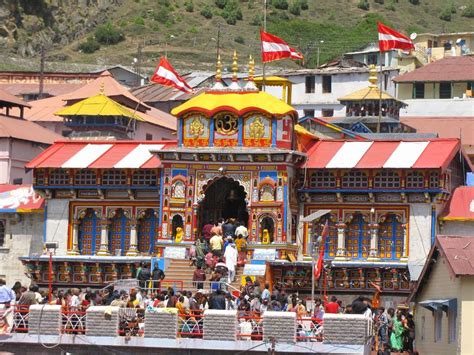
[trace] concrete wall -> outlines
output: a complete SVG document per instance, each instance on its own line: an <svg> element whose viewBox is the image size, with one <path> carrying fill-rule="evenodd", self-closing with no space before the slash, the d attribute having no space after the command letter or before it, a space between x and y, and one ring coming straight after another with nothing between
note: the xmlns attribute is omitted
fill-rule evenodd
<svg viewBox="0 0 474 355"><path fill-rule="evenodd" d="M237 310L206 310L204 313L204 318L203 339L210 340L227 340L234 341L236 340L237 328L238 325L237 320Z"/></svg>
<svg viewBox="0 0 474 355"><path fill-rule="evenodd" d="M176 140L176 134L173 134L173 131L164 128L159 126L154 125L144 122L138 122L137 129L133 138L135 140L146 140L146 134L152 134L152 140L165 140L169 139Z"/></svg>
<svg viewBox="0 0 474 355"><path fill-rule="evenodd" d="M435 343L434 338L435 333L434 318L432 311L424 308L416 304L415 318L416 346L420 354L452 354L459 353L458 343L449 343L448 332L448 318L443 311L442 324L442 340ZM429 275L429 282L425 282L416 299L417 303L425 300L436 299L458 298L458 311L457 309L458 324L464 319L463 303L459 302L461 291L461 279L450 276L446 259L439 255L436 263L432 265L432 269ZM471 328L463 327L464 331L471 332L469 336L472 338L472 331L474 324ZM471 305L471 316L469 321L472 325L473 317L474 305ZM460 334L460 327L458 326L458 339ZM472 301L472 292L470 298Z"/></svg>
<svg viewBox="0 0 474 355"><path fill-rule="evenodd" d="M449 99L441 99L439 97L439 89L440 83L434 83L428 82L424 84L424 99L417 99L415 100L434 99L438 99L442 100L443 103ZM413 83L399 83L398 86L398 98L402 100L407 100L413 99ZM467 88L467 82L457 82L453 83L452 90L452 98L462 98L466 92Z"/></svg>
<svg viewBox="0 0 474 355"><path fill-rule="evenodd" d="M432 222L431 215L431 205L424 203L410 203L409 230L409 253L408 260L411 279L413 281L417 280L425 263L426 258L431 248L431 226Z"/></svg>
<svg viewBox="0 0 474 355"><path fill-rule="evenodd" d="M277 342L292 343L296 343L296 313L292 312L282 312L266 311L263 315L263 335L264 341L271 341L272 337Z"/></svg>
<svg viewBox="0 0 474 355"><path fill-rule="evenodd" d="M43 247L43 230L44 216L42 212L38 213L23 213L19 214L7 213L0 213L0 218L6 222L6 228L5 243L3 247L0 247L0 277L5 278L8 286L12 286L16 281L20 281L24 285L30 285L30 279L24 273L24 268L18 257L37 254L41 254Z"/></svg>
<svg viewBox="0 0 474 355"><path fill-rule="evenodd" d="M178 318L177 313L162 312L162 310L158 312L146 312L145 317L146 320L144 336L148 338L168 338L170 339L175 338L178 330Z"/></svg>
<svg viewBox="0 0 474 355"><path fill-rule="evenodd" d="M69 228L68 222L69 218L69 200L63 199L51 199L46 201L47 210L46 231L46 241L55 241L59 243L59 247L56 251L56 255L66 255L67 253L68 227Z"/></svg>
<svg viewBox="0 0 474 355"><path fill-rule="evenodd" d="M31 305L28 320L29 334L59 335L62 321L61 309L61 305Z"/></svg>
<svg viewBox="0 0 474 355"><path fill-rule="evenodd" d="M440 228L440 234L445 235L468 236L474 236L474 221L444 221L443 225Z"/></svg>
<svg viewBox="0 0 474 355"><path fill-rule="evenodd" d="M87 309L86 314L86 335L91 336L118 336L119 318L119 307L101 306L92 306Z"/></svg>
<svg viewBox="0 0 474 355"><path fill-rule="evenodd" d="M323 319L324 323L324 338L323 342L329 344L360 344L358 345L368 344L373 334L373 323L371 319L366 317L363 315L341 314L325 314Z"/></svg>

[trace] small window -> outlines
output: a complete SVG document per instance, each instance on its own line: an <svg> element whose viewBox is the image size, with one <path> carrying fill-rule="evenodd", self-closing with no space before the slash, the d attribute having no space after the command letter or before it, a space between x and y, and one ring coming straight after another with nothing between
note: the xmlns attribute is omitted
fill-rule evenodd
<svg viewBox="0 0 474 355"><path fill-rule="evenodd" d="M423 188L424 186L424 177L423 173L415 171L408 173L406 177L406 187L409 188Z"/></svg>
<svg viewBox="0 0 474 355"><path fill-rule="evenodd" d="M313 76L306 76L305 79L305 93L314 93L315 91L315 77Z"/></svg>
<svg viewBox="0 0 474 355"><path fill-rule="evenodd" d="M345 188L367 188L368 186L368 179L366 174L360 171L352 171L347 173L343 176L342 183L342 187Z"/></svg>
<svg viewBox="0 0 474 355"><path fill-rule="evenodd" d="M336 186L336 181L334 174L328 171L320 171L318 172L314 172L311 176L310 183L310 187L313 188L332 188Z"/></svg>
<svg viewBox="0 0 474 355"><path fill-rule="evenodd" d="M322 92L325 93L331 93L332 91L332 76L328 75L324 75L322 78Z"/></svg>
<svg viewBox="0 0 474 355"><path fill-rule="evenodd" d="M5 220L0 220L0 247L4 246L5 242L5 227L6 223Z"/></svg>
<svg viewBox="0 0 474 355"><path fill-rule="evenodd" d="M132 177L132 185L139 186L156 186L157 184L157 176L154 170L139 170L134 173Z"/></svg>
<svg viewBox="0 0 474 355"><path fill-rule="evenodd" d="M75 184L78 185L94 185L97 183L96 178L96 172L92 170L88 169L78 171L75 175Z"/></svg>
<svg viewBox="0 0 474 355"><path fill-rule="evenodd" d="M432 188L439 188L439 173L435 172L433 172L430 174L429 183L429 187Z"/></svg>
<svg viewBox="0 0 474 355"><path fill-rule="evenodd" d="M334 110L332 109L322 109L321 114L322 112L322 117L333 117L334 115Z"/></svg>
<svg viewBox="0 0 474 355"><path fill-rule="evenodd" d="M112 186L126 185L127 181L126 175L124 171L120 170L114 170L110 169L112 170L107 170L103 173L102 180L102 184L105 185L114 185Z"/></svg>
<svg viewBox="0 0 474 355"><path fill-rule="evenodd" d="M49 181L50 185L68 185L69 183L69 174L67 170L63 169L56 169L51 171Z"/></svg>
<svg viewBox="0 0 474 355"><path fill-rule="evenodd" d="M35 185L44 186L46 183L46 174L44 170L35 171Z"/></svg>
<svg viewBox="0 0 474 355"><path fill-rule="evenodd" d="M378 55L376 54L368 54L367 57L367 64L370 65L377 65L378 59Z"/></svg>
<svg viewBox="0 0 474 355"><path fill-rule="evenodd" d="M382 171L377 174L376 175L374 179L374 187L377 188L396 188L400 187L400 179L399 175L395 172L391 171Z"/></svg>
<svg viewBox="0 0 474 355"><path fill-rule="evenodd" d="M149 133L146 133L146 140L149 141L153 140L153 135Z"/></svg>
<svg viewBox="0 0 474 355"><path fill-rule="evenodd" d="M418 99L424 99L425 97L425 84L423 83L415 83L414 86L413 98Z"/></svg>
<svg viewBox="0 0 474 355"><path fill-rule="evenodd" d="M451 99L452 96L451 91L451 83L449 82L441 82L439 86L439 95L440 99Z"/></svg>
<svg viewBox="0 0 474 355"><path fill-rule="evenodd" d="M440 342L442 338L442 321L443 311L441 310L437 310L435 311L434 312L434 341L436 342Z"/></svg>
<svg viewBox="0 0 474 355"><path fill-rule="evenodd" d="M315 110L313 109L305 109L307 110L303 110L304 117L315 117Z"/></svg>

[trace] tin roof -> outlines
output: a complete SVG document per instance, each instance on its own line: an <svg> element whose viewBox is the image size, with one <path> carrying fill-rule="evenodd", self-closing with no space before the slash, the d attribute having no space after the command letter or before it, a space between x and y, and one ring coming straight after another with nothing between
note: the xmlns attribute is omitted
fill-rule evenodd
<svg viewBox="0 0 474 355"><path fill-rule="evenodd" d="M0 103L6 103L8 107L9 106L29 107L31 107L29 104L15 96L5 91L0 89Z"/></svg>
<svg viewBox="0 0 474 355"><path fill-rule="evenodd" d="M447 221L474 221L474 186L458 186L454 191L447 206L443 215L440 219Z"/></svg>
<svg viewBox="0 0 474 355"><path fill-rule="evenodd" d="M437 236L437 244L447 260L451 269L455 276L462 276L467 275L474 276L474 236Z"/></svg>

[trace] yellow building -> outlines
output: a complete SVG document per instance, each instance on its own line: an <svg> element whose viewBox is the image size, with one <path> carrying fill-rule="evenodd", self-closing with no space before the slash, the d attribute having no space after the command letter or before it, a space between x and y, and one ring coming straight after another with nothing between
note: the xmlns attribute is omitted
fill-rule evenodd
<svg viewBox="0 0 474 355"><path fill-rule="evenodd" d="M458 56L466 54L474 50L474 32L458 32L456 33L450 33L438 34L426 33L418 34L414 40L415 47L418 54L423 57L421 61L427 63L441 59L450 56Z"/></svg>
<svg viewBox="0 0 474 355"><path fill-rule="evenodd" d="M472 355L474 351L474 283L474 237L446 236L438 236L435 244L428 258L419 280L409 298L410 302L415 302L415 340L416 348L420 354L461 354Z"/></svg>

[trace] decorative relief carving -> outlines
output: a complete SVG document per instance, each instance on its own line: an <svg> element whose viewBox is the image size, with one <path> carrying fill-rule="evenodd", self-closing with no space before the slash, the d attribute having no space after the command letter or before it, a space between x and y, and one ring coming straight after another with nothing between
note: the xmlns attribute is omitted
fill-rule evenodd
<svg viewBox="0 0 474 355"><path fill-rule="evenodd" d="M250 123L249 128L249 135L251 138L258 139L264 137L265 133L265 127L260 118L261 117L256 117L252 123Z"/></svg>
<svg viewBox="0 0 474 355"><path fill-rule="evenodd" d="M201 119L199 116L195 116L189 126L189 131L188 129L189 136L196 138L197 138L203 135L204 131L204 126L202 122L201 123Z"/></svg>

